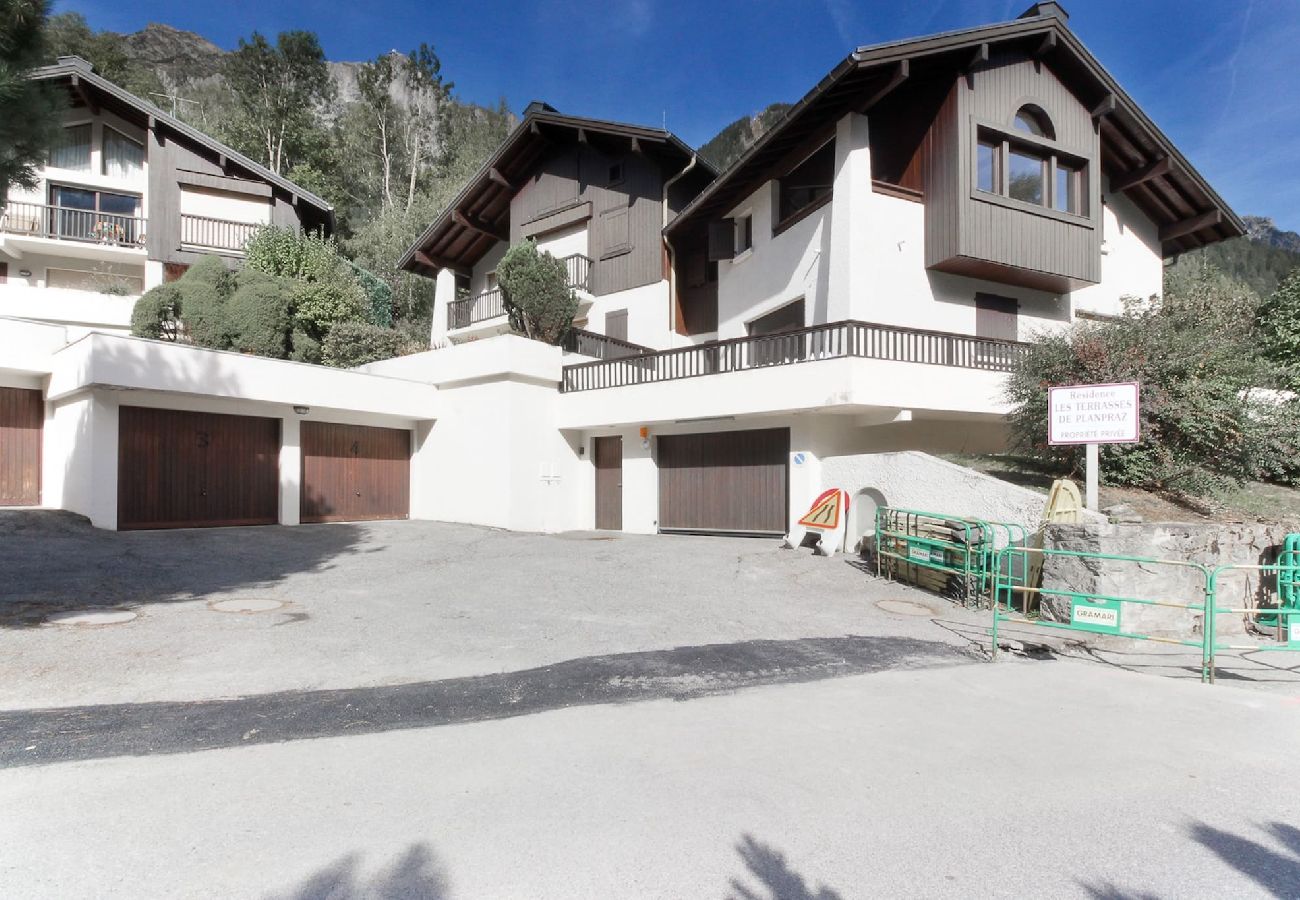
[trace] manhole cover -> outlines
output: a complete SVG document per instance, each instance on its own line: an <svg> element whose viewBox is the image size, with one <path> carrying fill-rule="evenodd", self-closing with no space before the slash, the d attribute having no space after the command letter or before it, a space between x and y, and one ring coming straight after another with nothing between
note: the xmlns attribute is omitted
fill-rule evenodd
<svg viewBox="0 0 1300 900"><path fill-rule="evenodd" d="M89 611L73 611L53 614L45 618L45 623L61 625L96 626L119 624L131 621L137 617L137 613L126 610L93 610Z"/></svg>
<svg viewBox="0 0 1300 900"><path fill-rule="evenodd" d="M280 601L268 598L234 598L218 601L214 601L209 604L210 609L221 612L236 613L253 613L270 611L281 608L284 604Z"/></svg>
<svg viewBox="0 0 1300 900"><path fill-rule="evenodd" d="M883 611L904 615L919 616L929 616L934 615L934 611L920 604L908 601L888 599L876 602L876 606Z"/></svg>

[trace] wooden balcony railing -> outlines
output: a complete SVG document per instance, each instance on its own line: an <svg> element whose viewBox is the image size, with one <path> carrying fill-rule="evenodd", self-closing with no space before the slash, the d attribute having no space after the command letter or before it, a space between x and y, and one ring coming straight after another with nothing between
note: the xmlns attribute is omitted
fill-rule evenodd
<svg viewBox="0 0 1300 900"><path fill-rule="evenodd" d="M637 355L653 353L653 349L642 345L577 328L572 328L561 343L561 347L566 351L592 357L601 360L617 359Z"/></svg>
<svg viewBox="0 0 1300 900"><path fill-rule="evenodd" d="M572 392L672 380L836 358L865 358L1001 372L1011 371L1027 346L1023 343L855 321L841 321L773 335L738 338L699 345L564 366L561 391Z"/></svg>
<svg viewBox="0 0 1300 900"><path fill-rule="evenodd" d="M451 330L468 327L473 324L505 315L504 300L500 286L476 295L449 303L447 309L447 328ZM587 289L592 260L581 254L572 254L560 260L565 264L569 286L576 289Z"/></svg>
<svg viewBox="0 0 1300 900"><path fill-rule="evenodd" d="M145 234L145 218L51 205L10 201L0 211L0 232L97 244L130 247L143 246Z"/></svg>
<svg viewBox="0 0 1300 900"><path fill-rule="evenodd" d="M182 214L180 218L181 242L182 247L220 250L242 253L248 240L256 230L264 226L260 224L254 224L187 214Z"/></svg>

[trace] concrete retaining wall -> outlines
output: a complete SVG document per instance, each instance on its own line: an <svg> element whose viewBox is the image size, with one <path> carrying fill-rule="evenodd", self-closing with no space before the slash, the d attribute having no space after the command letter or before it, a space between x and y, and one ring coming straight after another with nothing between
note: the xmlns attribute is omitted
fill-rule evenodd
<svg viewBox="0 0 1300 900"><path fill-rule="evenodd" d="M1150 523L1146 524L1050 525L1044 531L1044 548L1196 562L1209 567L1228 564L1273 564L1287 530L1279 525L1249 524ZM1043 587L1082 593L1164 600L1175 603L1202 603L1206 581L1200 570L1188 567L1048 556L1043 567ZM1197 637L1203 632L1203 615L1170 608L1129 603L1121 606L1121 628L1126 631L1164 636ZM1254 607L1273 595L1273 579L1266 577L1263 586L1258 572L1229 572L1219 579L1218 598L1219 606ZM1071 604L1069 598L1043 596L1042 617L1054 621L1069 621ZM1242 634L1246 616L1240 614L1219 616L1216 627L1219 634Z"/></svg>
<svg viewBox="0 0 1300 900"><path fill-rule="evenodd" d="M838 487L847 491L851 498L849 531L846 549L852 550L863 535L874 528L875 509L881 505L932 511L993 521L1017 523L1034 530L1041 520L1047 496L918 451L900 451L824 457L822 461L822 481L824 488Z"/></svg>

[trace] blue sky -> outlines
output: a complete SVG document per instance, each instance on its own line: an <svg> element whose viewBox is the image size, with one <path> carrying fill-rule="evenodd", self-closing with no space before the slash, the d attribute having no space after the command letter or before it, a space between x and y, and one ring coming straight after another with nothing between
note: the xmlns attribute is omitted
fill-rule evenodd
<svg viewBox="0 0 1300 900"><path fill-rule="evenodd" d="M700 145L730 121L777 101L796 101L855 46L1015 18L1031 0L724 0L712 4L698 0L370 0L364 3L299 0L187 3L159 0L54 0L55 11L80 10L94 27L131 32L154 20L199 33L226 49L255 29L271 34L294 27L316 30L330 59L360 60L427 41L435 47L460 98L489 104L504 96L516 112L533 99L543 99L565 112L670 127L691 145ZM1289 0L1065 0L1072 29L1239 213L1271 216L1286 229L1300 230L1300 101L1294 93L1300 58L1300 2Z"/></svg>

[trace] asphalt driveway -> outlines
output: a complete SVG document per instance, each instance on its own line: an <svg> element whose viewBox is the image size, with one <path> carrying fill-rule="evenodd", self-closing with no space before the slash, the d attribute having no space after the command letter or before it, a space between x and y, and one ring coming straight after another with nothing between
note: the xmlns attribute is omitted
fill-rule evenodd
<svg viewBox="0 0 1300 900"><path fill-rule="evenodd" d="M780 681L809 665L810 641L871 637L881 659L908 655L878 642L896 637L942 647L966 662L987 618L902 586L878 581L840 558L828 560L779 549L775 541L716 537L633 536L596 533L532 535L432 522L409 522L116 533L97 531L75 516L54 512L2 512L0 518L0 639L0 710L204 700L294 691L330 691L520 672L565 663L587 672L579 662L619 656L627 678L663 677L662 692L671 694L692 676L734 684L736 671L761 681ZM692 658L665 675L662 660L643 655L677 649ZM862 658L862 646L820 648L833 658Z"/></svg>

